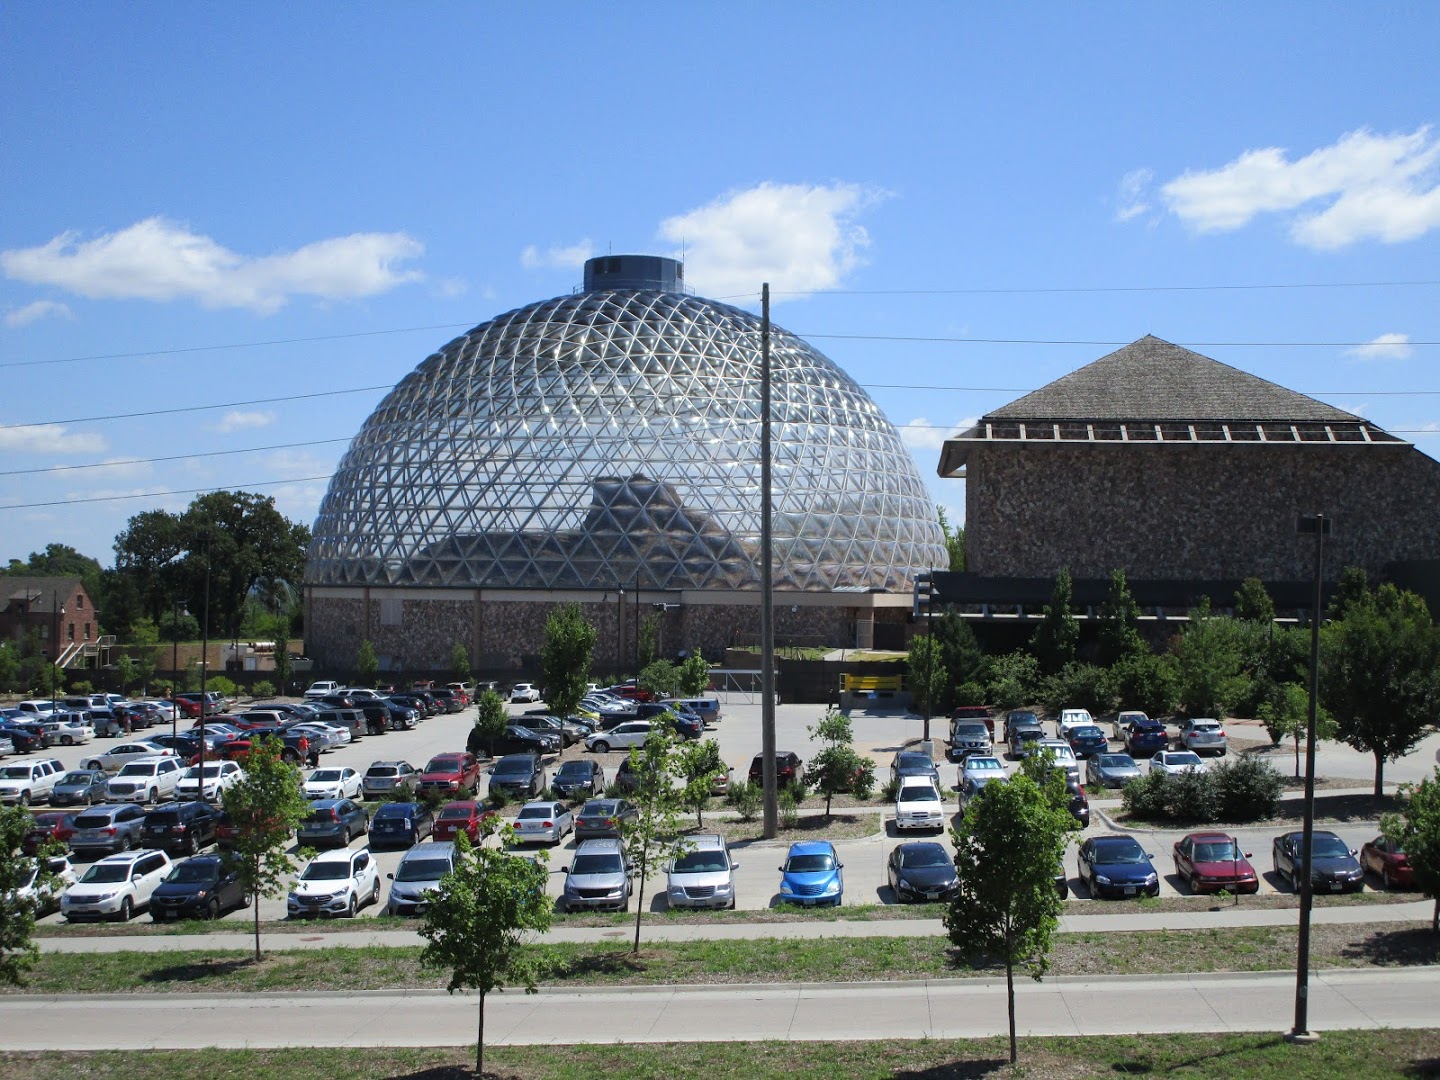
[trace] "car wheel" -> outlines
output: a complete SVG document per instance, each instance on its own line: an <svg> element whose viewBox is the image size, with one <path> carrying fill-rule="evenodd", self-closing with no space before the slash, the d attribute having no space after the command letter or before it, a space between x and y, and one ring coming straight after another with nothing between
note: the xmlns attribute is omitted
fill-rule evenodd
<svg viewBox="0 0 1440 1080"><path fill-rule="evenodd" d="M1381 870L1381 880L1383 888L1387 890L1390 890L1392 886L1392 881L1387 868Z"/></svg>
<svg viewBox="0 0 1440 1080"><path fill-rule="evenodd" d="M133 906L131 898L127 896L123 898L120 910L117 916L118 921L123 923L127 922L132 918L133 912Z"/></svg>
<svg viewBox="0 0 1440 1080"><path fill-rule="evenodd" d="M1192 873L1188 880L1188 886L1192 895L1198 895L1200 892L1198 876Z"/></svg>
<svg viewBox="0 0 1440 1080"><path fill-rule="evenodd" d="M379 903L380 889L379 882L377 877L372 889L369 902L372 906Z"/></svg>
<svg viewBox="0 0 1440 1080"><path fill-rule="evenodd" d="M158 802L158 791L152 788L148 793L147 802L153 804Z"/></svg>
<svg viewBox="0 0 1440 1080"><path fill-rule="evenodd" d="M118 852L128 852L132 847L132 838L127 834L122 836L118 844Z"/></svg>
<svg viewBox="0 0 1440 1080"><path fill-rule="evenodd" d="M220 913L220 906L218 897L212 897L207 907L205 918L212 921L218 920Z"/></svg>
<svg viewBox="0 0 1440 1080"><path fill-rule="evenodd" d="M19 805L24 806L28 806L31 801L30 792L25 791L20 794L19 800Z"/></svg>
<svg viewBox="0 0 1440 1080"><path fill-rule="evenodd" d="M62 745L67 746L73 745L73 738L67 735L62 737Z"/></svg>
<svg viewBox="0 0 1440 1080"><path fill-rule="evenodd" d="M603 754L609 752L610 746L608 742L600 741L594 744L594 752Z"/></svg>
<svg viewBox="0 0 1440 1080"><path fill-rule="evenodd" d="M253 901L252 895L247 892L242 895L239 905L240 909L248 909Z"/></svg>
<svg viewBox="0 0 1440 1080"><path fill-rule="evenodd" d="M352 835L348 827L343 832L341 841L339 847L348 847L352 839Z"/></svg>
<svg viewBox="0 0 1440 1080"><path fill-rule="evenodd" d="M358 907L356 898L353 893L350 898L348 908L345 914L346 918L352 919L356 918Z"/></svg>

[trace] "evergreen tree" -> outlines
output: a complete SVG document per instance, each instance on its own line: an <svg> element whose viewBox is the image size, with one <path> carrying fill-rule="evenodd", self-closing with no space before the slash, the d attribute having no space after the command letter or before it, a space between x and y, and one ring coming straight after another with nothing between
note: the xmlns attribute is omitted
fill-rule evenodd
<svg viewBox="0 0 1440 1080"><path fill-rule="evenodd" d="M1044 674L1055 674L1074 661L1080 633L1079 622L1072 610L1072 580L1068 568L1063 568L1057 576L1050 601L1043 609L1043 617L1032 637L1031 646Z"/></svg>
<svg viewBox="0 0 1440 1080"><path fill-rule="evenodd" d="M1100 613L1098 634L1102 666L1112 665L1122 658L1147 650L1138 628L1140 609L1129 590L1124 571L1117 569L1112 572L1110 588Z"/></svg>

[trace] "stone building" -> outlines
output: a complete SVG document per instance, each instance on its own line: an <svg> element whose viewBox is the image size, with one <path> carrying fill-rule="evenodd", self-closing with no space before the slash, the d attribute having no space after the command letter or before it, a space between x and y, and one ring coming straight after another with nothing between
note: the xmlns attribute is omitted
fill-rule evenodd
<svg viewBox="0 0 1440 1080"><path fill-rule="evenodd" d="M1416 579L1440 556L1440 464L1410 444L1361 418L1176 345L1147 336L986 415L943 447L938 473L966 479L967 573L947 582L956 599L989 604L1033 603L1063 567L1075 577L1077 603L1095 602L1113 569L1123 568L1143 603L1183 607L1201 592L1224 604L1239 581L1254 575L1271 586L1272 595L1301 604L1314 569L1315 537L1297 533L1297 518L1322 512L1333 520L1326 542L1325 576L1332 581L1344 565L1360 565L1374 578Z"/></svg>
<svg viewBox="0 0 1440 1080"><path fill-rule="evenodd" d="M387 671L446 668L455 643L465 645L473 665L490 670L533 669L548 615L558 602L578 602L599 632L597 671L632 671L638 627L654 617L662 655L697 648L709 654L758 641L760 592L760 424L761 321L749 312L689 294L679 261L651 256L605 256L586 263L584 289L500 315L446 345L403 378L366 421L339 465L316 519L305 572L306 650L319 669L348 669L361 639L370 640ZM772 327L770 340L776 640L857 648L904 637L914 576L945 558L935 505L897 432L863 390L835 364L795 335Z"/></svg>

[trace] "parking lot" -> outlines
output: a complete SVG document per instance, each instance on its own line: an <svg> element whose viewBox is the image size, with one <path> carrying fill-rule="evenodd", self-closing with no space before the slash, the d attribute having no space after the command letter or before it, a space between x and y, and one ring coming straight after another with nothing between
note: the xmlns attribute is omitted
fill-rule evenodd
<svg viewBox="0 0 1440 1080"><path fill-rule="evenodd" d="M948 832L895 836L887 808L872 806L836 810L875 825L869 836L834 841L844 867L845 905L894 902L886 881L886 860L893 846L908 839L934 839L949 847ZM367 737L323 755L322 765L348 765L362 772L375 760L403 759L420 768L436 753L462 749L476 713L473 706L460 713L435 715L413 730ZM779 870L787 845L778 842L744 841L733 843L737 907L756 911L778 903ZM725 703L719 723L706 735L718 740L724 760L742 780L761 742L759 703L744 700ZM852 716L857 748L875 759L882 782L888 774L886 764L895 750L921 736L921 720L896 714L856 715ZM783 705L777 707L777 746L808 759L816 748L805 729L823 715L823 706ZM1161 874L1161 895L1187 895L1189 890L1174 875L1169 853L1184 830L1154 830L1135 833ZM1269 873L1271 841L1284 829L1271 825L1233 830L1261 877L1261 892L1289 891ZM1076 880L1075 849L1081 837L1112 831L1100 811L1119 806L1114 793L1091 792L1092 824L1070 844L1065 861L1072 893L1085 894ZM113 741L100 738L87 746L55 747L43 753L71 767ZM560 874L575 846L569 838L549 853L550 894L559 894ZM402 851L376 851L382 881L381 904L361 911L365 918L382 912L388 885L385 875L394 871ZM1333 829L1354 849L1375 836L1374 825L1363 824ZM657 910L665 905L663 875L647 883L645 906ZM285 918L285 897L262 899L262 919ZM612 778L624 755L616 751L602 757L607 779ZM956 786L956 765L940 764L941 780L947 790ZM566 757L587 753L580 744L564 752ZM944 722L936 719L932 733L942 735ZM528 706L512 705L509 710L518 717ZM547 775L553 772L557 758L547 758ZM947 804L952 815L959 809L952 795ZM250 917L242 910L226 917L233 920ZM366 846L369 838L360 836L351 847ZM45 922L62 921L57 913L46 917ZM823 828L807 836L826 838Z"/></svg>

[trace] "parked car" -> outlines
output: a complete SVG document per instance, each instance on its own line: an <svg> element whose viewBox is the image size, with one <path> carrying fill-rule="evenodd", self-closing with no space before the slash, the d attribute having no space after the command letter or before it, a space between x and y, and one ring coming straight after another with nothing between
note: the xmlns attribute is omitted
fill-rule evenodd
<svg viewBox="0 0 1440 1080"><path fill-rule="evenodd" d="M1080 766L1077 758L1069 743L1058 739L1043 739L1031 747L1031 752L1047 751L1052 755L1055 767L1064 770L1068 778L1078 783L1080 774Z"/></svg>
<svg viewBox="0 0 1440 1080"><path fill-rule="evenodd" d="M81 760L81 768L104 771L111 774L119 773L127 762L160 756L178 756L175 750L147 740L133 740L114 745L101 754L88 756Z"/></svg>
<svg viewBox="0 0 1440 1080"><path fill-rule="evenodd" d="M733 909L735 905L735 887L733 873L740 866L732 858L726 840L718 834L700 834L689 837L686 842L674 855L667 868L667 904L671 909L690 908L708 908Z"/></svg>
<svg viewBox="0 0 1440 1080"><path fill-rule="evenodd" d="M94 728L90 725L84 713L74 714L67 713L57 715L40 723L50 737L52 745L58 744L66 746L83 744L93 741L96 735Z"/></svg>
<svg viewBox="0 0 1440 1080"><path fill-rule="evenodd" d="M240 881L232 857L216 854L207 854L192 857L175 864L151 895L150 912L153 922L163 922L175 919L218 919L223 913L250 906L252 899Z"/></svg>
<svg viewBox="0 0 1440 1080"><path fill-rule="evenodd" d="M1045 733L1038 721L1029 722L1021 721L1007 721L1009 755L1014 759L1024 759L1045 739Z"/></svg>
<svg viewBox="0 0 1440 1080"><path fill-rule="evenodd" d="M1382 834L1361 846L1359 860L1363 870L1374 873L1381 881L1384 888L1388 890L1393 887L1414 887L1414 874L1405 850L1396 843Z"/></svg>
<svg viewBox="0 0 1440 1080"><path fill-rule="evenodd" d="M314 681L304 693L304 698L308 700L316 700L335 693L341 689L341 684L330 680Z"/></svg>
<svg viewBox="0 0 1440 1080"><path fill-rule="evenodd" d="M109 776L101 770L79 769L64 773L56 782L51 791L49 801L52 806L90 805L105 799L105 787Z"/></svg>
<svg viewBox="0 0 1440 1080"><path fill-rule="evenodd" d="M1161 750L1150 759L1148 767L1150 772L1168 773L1174 775L1182 773L1203 771L1204 763L1194 751L1173 751Z"/></svg>
<svg viewBox="0 0 1440 1080"><path fill-rule="evenodd" d="M61 845L68 851L74 831L73 821L76 815L72 812L60 811L47 811L38 813L32 812L31 823L26 827L21 840L21 853L26 856L37 856L44 845L52 841Z"/></svg>
<svg viewBox="0 0 1440 1080"><path fill-rule="evenodd" d="M1086 839L1079 847L1077 871L1079 879L1086 885L1093 898L1120 898L1141 895L1157 896L1159 892L1159 877L1149 855L1132 836L1105 835Z"/></svg>
<svg viewBox="0 0 1440 1080"><path fill-rule="evenodd" d="M1123 740L1127 732L1132 725L1139 723L1151 723L1150 719L1144 711L1136 710L1122 710L1117 713L1112 724L1112 739Z"/></svg>
<svg viewBox="0 0 1440 1080"><path fill-rule="evenodd" d="M1069 729L1068 743L1076 757L1088 759L1096 755L1109 753L1109 740L1100 727L1093 724L1075 726Z"/></svg>
<svg viewBox="0 0 1440 1080"><path fill-rule="evenodd" d="M1187 835L1174 844L1173 859L1176 875L1186 882L1193 894L1216 892L1222 889L1232 893L1257 893L1259 888L1258 876L1249 861L1249 853L1243 853L1236 838L1222 832L1196 832Z"/></svg>
<svg viewBox="0 0 1440 1080"><path fill-rule="evenodd" d="M219 802L225 790L244 780L244 772L237 762L226 760L208 760L202 765L192 765L182 773L175 787L175 799L198 799L211 802Z"/></svg>
<svg viewBox="0 0 1440 1080"><path fill-rule="evenodd" d="M1131 723L1124 730L1123 740L1126 752L1138 760L1150 757L1156 753L1165 750L1169 744L1169 737L1165 725L1157 721L1146 718Z"/></svg>
<svg viewBox="0 0 1440 1080"><path fill-rule="evenodd" d="M45 874L41 875L41 860L37 858L28 858L21 860L16 879L15 887L10 895L19 904L29 907L34 917L38 918L60 909L60 897L66 889L77 882L77 875L68 857L63 855L51 855L44 859Z"/></svg>
<svg viewBox="0 0 1440 1080"><path fill-rule="evenodd" d="M414 846L403 855L394 873L387 875L391 883L386 903L386 914L394 916L423 915L428 905L428 897L438 889L441 880L454 870L455 848L453 842L433 841Z"/></svg>
<svg viewBox="0 0 1440 1080"><path fill-rule="evenodd" d="M473 793L478 789L480 770L479 763L474 754L466 752L451 752L432 756L415 783L416 794L434 793L441 795L453 795L465 792Z"/></svg>
<svg viewBox="0 0 1440 1080"><path fill-rule="evenodd" d="M932 829L943 830L945 821L943 803L936 783L927 776L901 776L896 798L894 820L896 830Z"/></svg>
<svg viewBox="0 0 1440 1080"><path fill-rule="evenodd" d="M631 747L643 746L653 729L651 720L629 720L618 725L610 730L593 735L585 740L586 749L598 753L607 753L612 749L627 749Z"/></svg>
<svg viewBox="0 0 1440 1080"><path fill-rule="evenodd" d="M803 761L794 751L777 751L775 758L777 787L784 787L800 779L803 775ZM761 783L763 779L764 757L763 751L753 757L748 774L748 780L752 783Z"/></svg>
<svg viewBox="0 0 1440 1080"><path fill-rule="evenodd" d="M366 771L361 781L363 797L371 799L388 798L398 795L408 796L414 794L421 774L408 761L398 760L374 761Z"/></svg>
<svg viewBox="0 0 1440 1080"><path fill-rule="evenodd" d="M1320 892L1361 891L1364 886L1364 873L1356 857L1358 852L1349 848L1341 838L1331 831L1317 830L1312 833L1312 851L1311 874L1312 890ZM1305 870L1302 850L1303 832L1296 830L1276 837L1272 846L1272 867L1277 876L1288 881L1293 891L1299 891L1300 876Z"/></svg>
<svg viewBox="0 0 1440 1080"><path fill-rule="evenodd" d="M561 749L567 748L580 738L577 731L559 718L548 714L527 714L516 723L521 726L542 735L548 734L559 738Z"/></svg>
<svg viewBox="0 0 1440 1080"><path fill-rule="evenodd" d="M13 760L0 767L0 803L26 805L49 798L51 792L66 770L57 759L23 758Z"/></svg>
<svg viewBox="0 0 1440 1080"><path fill-rule="evenodd" d="M221 811L206 802L181 802L152 809L145 817L142 833L144 845L151 848L160 848L172 854L194 855L202 848L215 842Z"/></svg>
<svg viewBox="0 0 1440 1080"><path fill-rule="evenodd" d="M1066 708L1061 710L1057 723L1057 737L1069 741L1072 732L1077 728L1095 726L1093 717L1088 710L1081 708Z"/></svg>
<svg viewBox="0 0 1440 1080"><path fill-rule="evenodd" d="M305 778L302 787L303 794L309 799L350 799L359 800L362 796L362 787L361 776L355 769L348 767L317 768Z"/></svg>
<svg viewBox="0 0 1440 1080"><path fill-rule="evenodd" d="M1087 795L1083 786L1077 778L1066 776L1066 783L1069 799L1068 807L1072 815L1082 828L1089 826L1091 819L1090 809Z"/></svg>
<svg viewBox="0 0 1440 1080"><path fill-rule="evenodd" d="M1002 770L998 772L974 773L963 773L959 789L959 809L962 815L976 799L980 798L989 785L1004 782L1007 776Z"/></svg>
<svg viewBox="0 0 1440 1080"><path fill-rule="evenodd" d="M432 831L433 838L438 841L453 841L457 834L464 831L472 842L479 842L482 821L495 815L495 811L489 810L481 803L474 800L460 800L445 804L436 816Z"/></svg>
<svg viewBox="0 0 1440 1080"><path fill-rule="evenodd" d="M1003 763L999 758L992 755L970 755L964 761L958 772L959 783L963 783L966 779L975 776L1004 779L1007 775Z"/></svg>
<svg viewBox="0 0 1440 1080"><path fill-rule="evenodd" d="M1130 781L1140 777L1141 771L1138 765L1129 754L1113 753L1101 753L1088 758L1086 769L1086 781L1092 786L1108 788L1120 788Z"/></svg>
<svg viewBox="0 0 1440 1080"><path fill-rule="evenodd" d="M555 794L571 800L581 797L589 798L601 794L605 785L603 769L596 760L585 758L578 758L563 762L551 779L550 787Z"/></svg>
<svg viewBox="0 0 1440 1080"><path fill-rule="evenodd" d="M1014 733L1017 729L1028 729L1032 727L1041 728L1043 738L1043 726L1037 714L1029 710L1018 709L1007 712L1002 737L1004 741L1008 742L1012 741Z"/></svg>
<svg viewBox="0 0 1440 1080"><path fill-rule="evenodd" d="M541 734L519 725L512 724L506 726L502 733L488 746L481 740L478 731L473 729L470 737L477 752L483 748L498 756L517 753L551 754L559 752L559 737Z"/></svg>
<svg viewBox="0 0 1440 1080"><path fill-rule="evenodd" d="M972 755L988 755L993 753L993 744L990 729L983 721L975 719L956 719L952 723L947 754L951 761L962 761Z"/></svg>
<svg viewBox="0 0 1440 1080"><path fill-rule="evenodd" d="M593 838L620 838L622 829L638 817L638 810L625 799L601 799L588 800L574 819L574 836L577 841Z"/></svg>
<svg viewBox="0 0 1440 1080"><path fill-rule="evenodd" d="M499 759L489 770L489 793L494 794L499 793L512 797L535 797L546 785L545 773L539 756L535 754L512 754Z"/></svg>
<svg viewBox="0 0 1440 1080"><path fill-rule="evenodd" d="M627 860L620 839L591 839L578 843L572 863L564 869L565 877L560 901L563 911L570 912L585 910L629 910L631 895L631 866Z"/></svg>
<svg viewBox="0 0 1440 1080"><path fill-rule="evenodd" d="M512 688L509 699L513 703L537 703L541 701L540 691L532 683L519 683Z"/></svg>
<svg viewBox="0 0 1440 1080"><path fill-rule="evenodd" d="M521 842L537 842L557 845L563 842L564 836L574 830L574 818L567 806L559 801L543 800L529 802L522 806L514 823L515 839Z"/></svg>
<svg viewBox="0 0 1440 1080"><path fill-rule="evenodd" d="M359 804L349 799L326 799L312 802L309 814L301 821L297 830L297 840L302 845L315 845L326 844L339 847L348 847L353 837L366 834L369 827L369 815Z"/></svg>
<svg viewBox="0 0 1440 1080"><path fill-rule="evenodd" d="M934 842L908 842L897 845L891 851L887 860L887 881L898 902L934 900L947 902L958 890L958 881L952 856L941 844Z"/></svg>
<svg viewBox="0 0 1440 1080"><path fill-rule="evenodd" d="M890 765L891 775L896 778L915 777L928 777L938 789L939 783L938 771L932 759L924 751L900 750L895 753Z"/></svg>
<svg viewBox="0 0 1440 1080"><path fill-rule="evenodd" d="M178 757L169 755L144 758L133 760L124 765L118 773L106 782L107 801L120 802L155 803L173 795L184 768Z"/></svg>
<svg viewBox="0 0 1440 1080"><path fill-rule="evenodd" d="M115 919L125 923L139 910L148 908L153 893L168 873L172 865L168 856L162 851L141 850L121 852L107 856L91 865L74 885L65 890L61 897L61 913L70 922L88 919Z"/></svg>
<svg viewBox="0 0 1440 1080"><path fill-rule="evenodd" d="M304 868L287 897L287 913L290 918L339 916L353 918L361 907L379 902L380 889L379 873L369 848L320 853Z"/></svg>
<svg viewBox="0 0 1440 1080"><path fill-rule="evenodd" d="M435 814L421 802L386 802L376 809L370 824L370 846L375 849L393 846L411 846L434 834Z"/></svg>
<svg viewBox="0 0 1440 1080"><path fill-rule="evenodd" d="M785 861L780 868L781 878L779 892L781 901L805 905L832 904L839 907L843 898L843 866L829 841L807 841L794 843L790 847Z"/></svg>
<svg viewBox="0 0 1440 1080"><path fill-rule="evenodd" d="M1189 750L1199 753L1214 753L1220 756L1225 756L1228 748L1227 736L1220 722L1212 718L1195 718L1182 721L1175 739L1175 748Z"/></svg>
<svg viewBox="0 0 1440 1080"><path fill-rule="evenodd" d="M107 804L92 807L75 815L73 826L74 831L69 840L70 847L77 852L123 852L142 846L145 811L141 806L133 804Z"/></svg>

